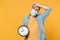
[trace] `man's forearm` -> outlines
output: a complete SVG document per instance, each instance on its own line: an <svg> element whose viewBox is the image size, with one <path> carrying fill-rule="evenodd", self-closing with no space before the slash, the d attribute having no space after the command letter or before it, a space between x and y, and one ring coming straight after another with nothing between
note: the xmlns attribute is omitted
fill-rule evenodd
<svg viewBox="0 0 60 40"><path fill-rule="evenodd" d="M37 4L42 8L47 9L51 8L40 4Z"/></svg>

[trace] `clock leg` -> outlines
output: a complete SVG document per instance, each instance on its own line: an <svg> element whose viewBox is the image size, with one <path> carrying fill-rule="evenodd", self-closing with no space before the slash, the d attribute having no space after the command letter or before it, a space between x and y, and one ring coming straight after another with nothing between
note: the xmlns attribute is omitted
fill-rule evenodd
<svg viewBox="0 0 60 40"><path fill-rule="evenodd" d="M28 40L28 38L29 34L26 36L25 36L24 40Z"/></svg>

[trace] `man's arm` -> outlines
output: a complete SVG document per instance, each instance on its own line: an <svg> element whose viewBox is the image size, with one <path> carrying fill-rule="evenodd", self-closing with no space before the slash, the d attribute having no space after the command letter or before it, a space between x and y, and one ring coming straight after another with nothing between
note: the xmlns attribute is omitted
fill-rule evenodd
<svg viewBox="0 0 60 40"><path fill-rule="evenodd" d="M40 7L45 9L45 11L41 14L44 21L46 19L49 14L51 10L51 8L43 5L38 4Z"/></svg>

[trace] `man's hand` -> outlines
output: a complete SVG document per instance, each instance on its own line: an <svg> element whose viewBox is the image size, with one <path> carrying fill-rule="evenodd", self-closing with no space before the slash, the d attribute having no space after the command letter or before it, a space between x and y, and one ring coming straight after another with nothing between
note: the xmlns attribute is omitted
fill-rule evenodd
<svg viewBox="0 0 60 40"><path fill-rule="evenodd" d="M39 12L40 8L41 7L37 4L39 3L34 2L32 6L32 8Z"/></svg>

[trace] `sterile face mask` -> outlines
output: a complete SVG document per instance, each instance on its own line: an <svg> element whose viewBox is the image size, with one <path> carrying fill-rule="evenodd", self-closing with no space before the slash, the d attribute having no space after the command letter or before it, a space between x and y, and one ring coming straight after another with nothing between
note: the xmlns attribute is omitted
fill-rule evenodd
<svg viewBox="0 0 60 40"><path fill-rule="evenodd" d="M34 9L32 9L31 14L31 16L36 16L38 12Z"/></svg>

